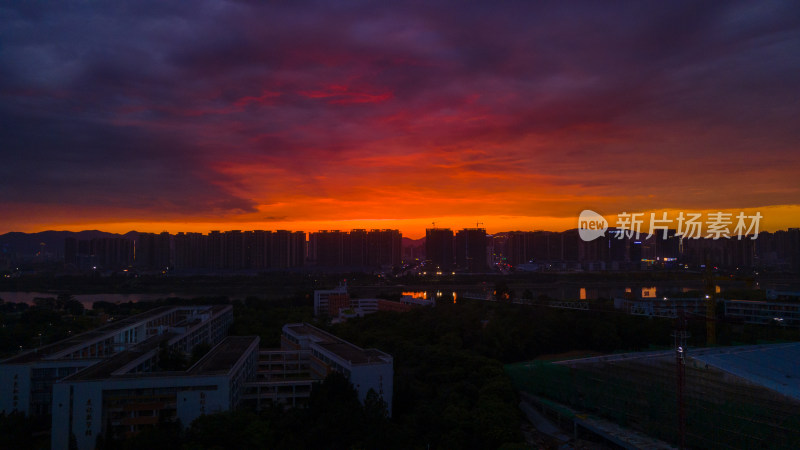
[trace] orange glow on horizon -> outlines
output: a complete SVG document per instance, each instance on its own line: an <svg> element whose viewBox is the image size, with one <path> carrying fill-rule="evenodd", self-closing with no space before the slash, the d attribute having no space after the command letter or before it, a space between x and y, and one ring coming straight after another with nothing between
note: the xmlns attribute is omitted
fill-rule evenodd
<svg viewBox="0 0 800 450"><path fill-rule="evenodd" d="M421 238L432 225L455 230L480 225L489 232L575 229L581 210L598 211L613 227L618 213L701 212L762 213L760 232L800 227L800 161L797 144L799 33L775 36L775 30L797 30L785 20L796 15L791 1L752 11L726 4L712 5L687 26L683 4L639 9L520 2L491 8L462 1L459 6L386 3L375 9L356 3L322 2L312 9L289 2L220 2L220 6L160 16L124 7L59 9L42 7L36 14L12 13L19 26L3 28L2 76L3 164L0 168L0 233L53 230L169 233L250 230L398 229L408 238ZM86 36L106 36L110 47L136 51L102 52Z"/></svg>
<svg viewBox="0 0 800 450"><path fill-rule="evenodd" d="M119 222L111 221L83 222L55 221L45 224L22 224L6 223L0 233L13 231L34 232L53 230L80 231L93 229L120 234L132 231L160 233L166 231L174 234L180 232L194 232L206 234L212 230L284 230L314 232L321 230L334 230L349 231L353 229L399 229L405 237L416 239L424 237L426 228L446 228L455 230L475 227L477 222L490 233L509 231L531 231L535 230L560 231L577 228L578 210L574 217L493 216L455 216L395 219L310 220L302 221L214 221L210 220L198 221L137 221ZM760 231L774 231L797 227L800 222L800 206L789 205L758 208L730 209L720 210L735 215L742 211L749 215L760 211L763 217L760 224ZM641 232L646 233L650 212L660 213L667 212L669 217L675 217L680 210L666 209L665 210L645 211L645 223ZM616 224L617 216L604 211L597 211L602 213L612 227ZM684 212L699 212L704 215L718 210L688 210Z"/></svg>

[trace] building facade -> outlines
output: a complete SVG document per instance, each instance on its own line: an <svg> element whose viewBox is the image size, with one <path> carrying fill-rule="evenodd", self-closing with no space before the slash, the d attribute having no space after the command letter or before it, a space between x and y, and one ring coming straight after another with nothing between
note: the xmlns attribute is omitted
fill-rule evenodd
<svg viewBox="0 0 800 450"><path fill-rule="evenodd" d="M231 410L240 404L246 380L253 379L256 370L259 338L255 336L238 336L226 338L214 347L199 361L185 371L142 371L141 367L157 357L159 347L144 343L109 360L60 380L53 387L53 410L51 440L51 449L67 449L69 442L72 438L79 449L90 449L95 447L99 436L122 440L161 422L179 421L184 427L201 415Z"/></svg>
<svg viewBox="0 0 800 450"><path fill-rule="evenodd" d="M350 308L350 299L345 282L333 289L327 290L315 290L314 295L314 316L320 316L325 315L331 317L338 316L339 312L342 308Z"/></svg>
<svg viewBox="0 0 800 450"><path fill-rule="evenodd" d="M281 344L282 350L291 350L298 351L300 356L308 361L308 369L312 379L322 380L333 371L339 372L349 379L358 393L359 400L363 403L371 389L386 402L388 411L391 416L393 395L393 357L377 349L364 349L313 326L306 323L286 324L282 329Z"/></svg>
<svg viewBox="0 0 800 450"><path fill-rule="evenodd" d="M29 415L52 415L51 448L56 449L93 449L100 439L124 439L163 422L177 422L186 427L199 416L250 406L257 409L276 403L298 407L306 402L314 386L335 370L350 380L363 403L371 389L382 398L391 413L393 390L393 357L376 349L363 349L306 323L284 325L280 349L260 350L257 336L226 336L233 319L231 305L208 306L167 306L154 309L0 362L0 414L19 412ZM213 346L201 359L184 370L166 369L160 362L171 352L189 354L198 343Z"/></svg>
<svg viewBox="0 0 800 450"><path fill-rule="evenodd" d="M434 228L426 230L426 240L425 244L426 250L426 260L431 264L431 268L443 271L448 271L452 270L454 263L454 235L452 230L448 228Z"/></svg>

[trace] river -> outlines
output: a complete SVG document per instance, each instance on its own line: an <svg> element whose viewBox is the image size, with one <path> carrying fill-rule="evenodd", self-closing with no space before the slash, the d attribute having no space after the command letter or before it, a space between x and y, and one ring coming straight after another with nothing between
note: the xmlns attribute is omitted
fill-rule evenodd
<svg viewBox="0 0 800 450"><path fill-rule="evenodd" d="M94 302L101 301L105 301L113 303L121 303L147 301L152 301L172 297L186 297L190 298L195 296L190 295L173 293L142 293L138 294L77 294L72 296L77 300L81 302L86 309L91 309ZM34 298L55 298L58 294L54 293L38 292L10 292L0 292L0 298L6 302L19 303L34 304Z"/></svg>

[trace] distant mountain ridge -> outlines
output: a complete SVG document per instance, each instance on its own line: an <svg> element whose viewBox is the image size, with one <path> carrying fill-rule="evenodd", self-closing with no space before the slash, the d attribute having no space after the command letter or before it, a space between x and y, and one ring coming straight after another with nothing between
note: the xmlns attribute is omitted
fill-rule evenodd
<svg viewBox="0 0 800 450"><path fill-rule="evenodd" d="M417 246L424 245L425 241L425 237L417 239L412 239L407 237L403 237L402 240L402 246L405 247Z"/></svg>
<svg viewBox="0 0 800 450"><path fill-rule="evenodd" d="M25 255L32 255L40 251L41 243L45 243L45 251L54 254L61 254L64 250L64 243L67 238L74 238L80 240L88 240L98 238L104 238L119 237L131 239L138 239L139 232L133 231L123 234L119 234L104 232L97 230L86 230L78 232L49 230L35 233L11 232L0 235L0 251L15 253Z"/></svg>
<svg viewBox="0 0 800 450"><path fill-rule="evenodd" d="M64 250L64 243L67 238L74 238L78 240L89 240L99 238L107 238L118 237L137 240L141 232L131 231L124 234L110 233L97 230L85 230L77 232L48 230L41 232L33 233L11 232L0 235L0 251L15 253L22 255L33 255L40 251L40 244L45 243L45 251L54 254L61 254ZM402 247L411 247L424 246L425 238L414 239L402 237Z"/></svg>

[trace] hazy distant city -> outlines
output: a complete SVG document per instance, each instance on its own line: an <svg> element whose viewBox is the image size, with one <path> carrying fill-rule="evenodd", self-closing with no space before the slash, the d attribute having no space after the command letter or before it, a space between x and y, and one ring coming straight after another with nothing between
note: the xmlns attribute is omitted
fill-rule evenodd
<svg viewBox="0 0 800 450"><path fill-rule="evenodd" d="M293 269L339 271L436 272L480 273L521 271L554 272L633 271L663 269L699 269L707 261L719 270L746 273L754 271L800 273L800 228L773 232L760 232L756 239L683 239L670 229L664 238L660 235L617 238L612 228L607 236L588 242L579 238L577 229L560 232L538 231L513 231L487 234L485 228L467 228L455 231L448 228L429 228L425 238L415 240L404 238L399 230L385 229L325 230L311 233L287 231L212 231L208 233L128 233L123 235L95 232L84 232L98 237L80 238L81 234L63 232L56 237L17 234L0 236L0 269L9 270L35 263L65 263L58 270L102 271L141 270L185 274L218 271L240 271L254 273L261 271ZM39 238L50 240L50 244L36 243Z"/></svg>

